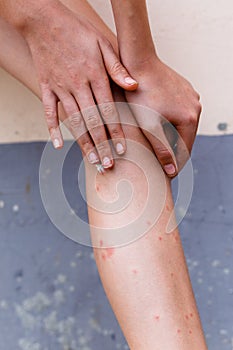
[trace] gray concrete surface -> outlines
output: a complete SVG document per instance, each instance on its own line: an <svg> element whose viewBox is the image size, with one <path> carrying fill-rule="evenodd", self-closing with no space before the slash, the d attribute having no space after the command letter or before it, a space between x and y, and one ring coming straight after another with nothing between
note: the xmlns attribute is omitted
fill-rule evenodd
<svg viewBox="0 0 233 350"><path fill-rule="evenodd" d="M0 350L111 350L128 348L102 289L93 258L91 249L74 243L61 234L50 221L43 207L40 196L38 180L38 168L44 143L17 144L0 145L0 314ZM233 350L233 217L232 213L233 205L232 175L233 171L233 136L204 137L198 136L193 155L195 178L195 188L190 208L180 227L185 251L193 285L210 350ZM78 147L73 147L65 163L63 180L67 197L73 208L87 220L86 206L76 186L76 173L81 157Z"/></svg>

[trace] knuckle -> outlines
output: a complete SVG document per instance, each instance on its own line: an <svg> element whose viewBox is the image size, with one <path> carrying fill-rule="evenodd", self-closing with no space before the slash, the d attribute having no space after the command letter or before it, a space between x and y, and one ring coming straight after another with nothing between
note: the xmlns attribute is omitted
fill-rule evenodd
<svg viewBox="0 0 233 350"><path fill-rule="evenodd" d="M100 44L101 45L106 46L104 47L110 50L113 50L113 47L109 40L105 37L104 36L100 36L98 40Z"/></svg>
<svg viewBox="0 0 233 350"><path fill-rule="evenodd" d="M69 119L69 124L71 129L79 129L83 122L82 118L80 113L76 113L72 114L68 119Z"/></svg>
<svg viewBox="0 0 233 350"><path fill-rule="evenodd" d="M115 119L117 115L116 111L114 107L113 103L104 103L104 104L100 106L101 113L104 118L109 119Z"/></svg>
<svg viewBox="0 0 233 350"><path fill-rule="evenodd" d="M121 63L119 62L121 61L117 61L112 65L111 70L112 74L117 75L125 71L124 70L124 69Z"/></svg>
<svg viewBox="0 0 233 350"><path fill-rule="evenodd" d="M192 89L194 92L195 94L195 96L199 101L201 97L198 91L192 87Z"/></svg>
<svg viewBox="0 0 233 350"><path fill-rule="evenodd" d="M89 81L86 79L80 79L80 77L78 76L74 79L73 86L74 84L74 89L75 91L80 93L80 95L83 91L83 90L87 91L89 88Z"/></svg>
<svg viewBox="0 0 233 350"><path fill-rule="evenodd" d="M113 125L109 127L111 128L110 129L111 137L114 138L118 138L120 134L121 136L122 134L122 130L120 126L121 125Z"/></svg>
<svg viewBox="0 0 233 350"><path fill-rule="evenodd" d="M46 120L48 124L48 125L52 125L57 124L57 117L56 112L52 106L44 106L44 111Z"/></svg>
<svg viewBox="0 0 233 350"><path fill-rule="evenodd" d="M197 92L196 91L197 97L197 98L199 101L201 97L199 93Z"/></svg>
<svg viewBox="0 0 233 350"><path fill-rule="evenodd" d="M95 110L90 110L85 112L85 118L87 125L89 129L93 129L99 126L100 126L101 122L99 116L98 117L98 112Z"/></svg>
<svg viewBox="0 0 233 350"><path fill-rule="evenodd" d="M198 102L197 107L198 115L200 115L202 111L202 106L200 102Z"/></svg>
<svg viewBox="0 0 233 350"><path fill-rule="evenodd" d="M55 111L53 107L54 106L49 105L45 105L44 108L45 113L46 117L50 117L55 115Z"/></svg>
<svg viewBox="0 0 233 350"><path fill-rule="evenodd" d="M107 75L103 72L103 75L102 73L100 77L99 75L94 78L91 83L92 85L97 90L101 90L103 91L109 89L109 79ZM94 75L95 74L96 76L96 73L92 74Z"/></svg>
<svg viewBox="0 0 233 350"><path fill-rule="evenodd" d="M64 99L63 101L62 99L62 103L65 111L67 115L67 116L71 116L75 114L77 110L77 106L68 99Z"/></svg>
<svg viewBox="0 0 233 350"><path fill-rule="evenodd" d="M190 125L196 125L198 120L198 116L197 113L193 112L194 113L190 113L188 119L189 126Z"/></svg>
<svg viewBox="0 0 233 350"><path fill-rule="evenodd" d="M102 130L98 128L99 129L95 129L95 132L92 133L92 137L94 141L95 144L100 146L100 148L102 144L104 148L104 143L106 140L104 130Z"/></svg>
<svg viewBox="0 0 233 350"><path fill-rule="evenodd" d="M41 84L42 100L43 104L46 105L51 105L56 99L56 98L53 92L49 87L50 86L42 87L42 86Z"/></svg>
<svg viewBox="0 0 233 350"><path fill-rule="evenodd" d="M191 112L187 114L186 115L184 119L184 124L187 126L195 126L198 122L198 114L194 111Z"/></svg>
<svg viewBox="0 0 233 350"><path fill-rule="evenodd" d="M107 150L108 152L107 142L105 141L101 142L96 143L96 146L99 153L106 153Z"/></svg>
<svg viewBox="0 0 233 350"><path fill-rule="evenodd" d="M40 81L40 86L42 93L43 94L47 94L45 93L51 92L49 83L46 81Z"/></svg>
<svg viewBox="0 0 233 350"><path fill-rule="evenodd" d="M88 135L86 135L88 134L84 135L78 138L78 143L82 149L86 151L91 148L93 148L92 142L91 141Z"/></svg>
<svg viewBox="0 0 233 350"><path fill-rule="evenodd" d="M171 155L169 151L165 148L161 148L157 150L157 156L159 159L163 164L167 164L173 162L172 156Z"/></svg>
<svg viewBox="0 0 233 350"><path fill-rule="evenodd" d="M65 89L65 85L63 77L61 76L62 77L57 77L54 81L56 87L62 90Z"/></svg>

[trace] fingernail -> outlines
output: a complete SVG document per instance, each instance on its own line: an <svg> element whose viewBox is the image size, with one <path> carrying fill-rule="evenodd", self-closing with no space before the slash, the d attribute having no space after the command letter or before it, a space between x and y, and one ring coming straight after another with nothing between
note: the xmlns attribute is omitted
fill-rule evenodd
<svg viewBox="0 0 233 350"><path fill-rule="evenodd" d="M123 145L121 143L117 143L116 148L117 153L119 154L123 154L125 151Z"/></svg>
<svg viewBox="0 0 233 350"><path fill-rule="evenodd" d="M109 159L111 158L105 157L102 162L102 166L103 164L104 168L107 168L111 166L112 164L111 160Z"/></svg>
<svg viewBox="0 0 233 350"><path fill-rule="evenodd" d="M126 77L125 80L126 83L130 85L134 85L137 84L137 81L136 81L130 77Z"/></svg>
<svg viewBox="0 0 233 350"><path fill-rule="evenodd" d="M60 139L55 138L53 141L53 145L55 149L57 149L61 147L62 145L60 141L58 140Z"/></svg>
<svg viewBox="0 0 233 350"><path fill-rule="evenodd" d="M88 158L90 162L91 163L95 163L99 161L97 155L93 152L91 152L88 156Z"/></svg>
<svg viewBox="0 0 233 350"><path fill-rule="evenodd" d="M172 164L167 164L169 165L165 165L164 168L165 172L170 176L175 174L176 173L176 169L174 165Z"/></svg>

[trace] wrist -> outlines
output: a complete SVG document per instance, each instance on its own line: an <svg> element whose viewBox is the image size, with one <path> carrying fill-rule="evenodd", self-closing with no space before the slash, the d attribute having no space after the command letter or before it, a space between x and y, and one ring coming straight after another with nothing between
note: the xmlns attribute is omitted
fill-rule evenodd
<svg viewBox="0 0 233 350"><path fill-rule="evenodd" d="M120 56L123 64L128 70L132 67L137 66L148 59L148 57L155 56L156 53L149 22L146 4L146 0L111 0L116 25Z"/></svg>
<svg viewBox="0 0 233 350"><path fill-rule="evenodd" d="M144 73L145 71L149 69L150 71L151 66L155 64L159 59L155 48L154 46L149 50L145 51L141 51L138 53L134 52L133 54L129 55L125 55L125 57L121 55L121 60L124 66L127 68L128 72L134 76L140 74L140 75Z"/></svg>
<svg viewBox="0 0 233 350"><path fill-rule="evenodd" d="M42 0L38 1L32 1L28 4L19 4L21 10L17 9L17 15L11 18L11 23L25 38L29 37L35 32L42 30L47 31L48 24L49 24L54 16L54 11L63 5L57 0L48 0L50 1Z"/></svg>
<svg viewBox="0 0 233 350"><path fill-rule="evenodd" d="M130 30L125 34L120 31L119 32L118 38L120 57L122 62L126 68L130 71L130 69L135 69L140 66L145 62L151 60L151 58L157 57L156 50L148 23L145 23L145 27L144 30L140 30L130 31ZM127 27L133 27L131 24Z"/></svg>

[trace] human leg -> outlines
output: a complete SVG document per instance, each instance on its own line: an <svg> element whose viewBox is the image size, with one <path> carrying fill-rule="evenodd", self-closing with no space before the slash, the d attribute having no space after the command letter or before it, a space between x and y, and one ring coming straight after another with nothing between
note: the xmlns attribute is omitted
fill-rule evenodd
<svg viewBox="0 0 233 350"><path fill-rule="evenodd" d="M131 349L135 350L152 349L206 349L200 322L193 294L177 229L169 235L165 234L166 224L173 208L170 185L155 159L150 152L150 148L139 130L132 126L123 125L125 134L128 140L128 150L124 158L117 159L115 168L103 176L97 174L95 168L86 163L87 189L87 199L89 206L89 219L92 226L92 236L95 247L95 255L97 264L104 287ZM8 40L4 45L4 57L0 59L4 68L25 84L40 98L40 94L32 61L27 47L17 34L12 32L5 26L1 32ZM132 243L119 247L110 247L103 232L110 231L119 226L133 228L129 222L134 222L148 198L148 194L154 198L153 206L156 222L150 222L151 214L148 214L148 219L145 223L148 227L148 232L137 239ZM116 200L117 196L114 185L125 179L130 180L135 194L129 206L115 213L109 213L110 203ZM107 211L101 211L92 207L93 202L98 202L100 197L106 204ZM146 179L154 176L156 185L149 192ZM142 159L146 160L145 167L140 169L139 165ZM137 149L137 161L133 162L135 151L134 145ZM89 191L93 186L93 178L95 191ZM161 193L157 188L163 188Z"/></svg>

